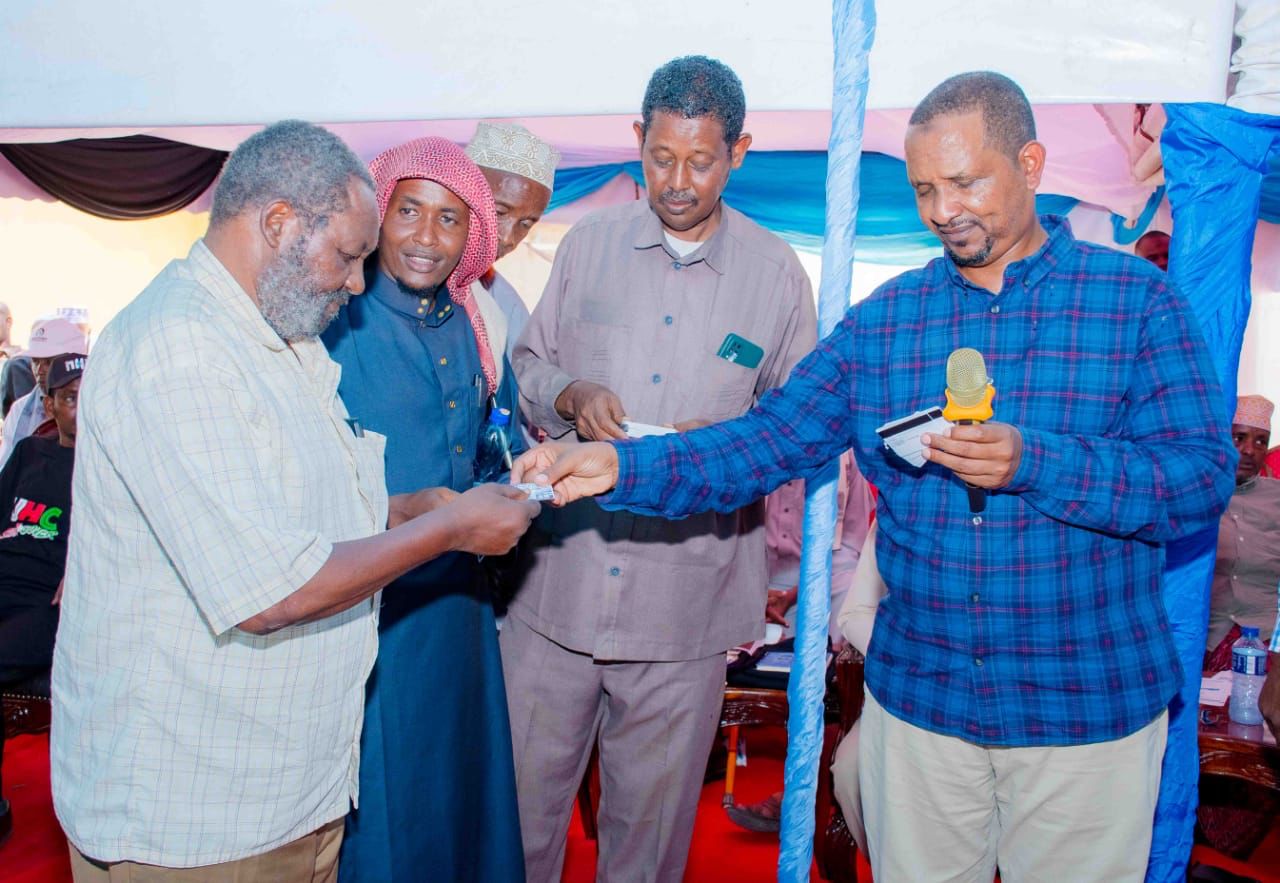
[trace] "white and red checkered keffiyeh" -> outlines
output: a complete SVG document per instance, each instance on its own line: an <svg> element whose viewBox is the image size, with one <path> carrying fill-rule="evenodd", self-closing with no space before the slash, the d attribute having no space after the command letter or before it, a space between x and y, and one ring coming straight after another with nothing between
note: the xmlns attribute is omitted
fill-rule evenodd
<svg viewBox="0 0 1280 883"><path fill-rule="evenodd" d="M375 181L380 221L384 216L396 184L404 179L425 179L439 184L457 195L470 209L469 232L463 255L445 282L454 303L463 308L472 325L482 368L490 393L497 391L497 370L486 327L469 286L496 261L498 236L494 202L490 187L479 169L456 144L440 136L415 139L385 151L374 158L368 167Z"/></svg>

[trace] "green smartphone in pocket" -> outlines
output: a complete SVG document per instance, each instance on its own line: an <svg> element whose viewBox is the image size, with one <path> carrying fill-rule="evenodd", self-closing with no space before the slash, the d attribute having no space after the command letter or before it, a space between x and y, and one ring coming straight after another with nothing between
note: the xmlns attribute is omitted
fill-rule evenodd
<svg viewBox="0 0 1280 883"><path fill-rule="evenodd" d="M729 333L725 338L717 354L721 358L749 369L758 367L764 355L764 350L757 344L735 333Z"/></svg>

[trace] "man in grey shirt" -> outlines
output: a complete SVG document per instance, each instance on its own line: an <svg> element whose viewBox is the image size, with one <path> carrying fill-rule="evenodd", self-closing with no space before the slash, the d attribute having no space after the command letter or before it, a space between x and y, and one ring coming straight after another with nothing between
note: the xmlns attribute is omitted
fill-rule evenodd
<svg viewBox="0 0 1280 883"><path fill-rule="evenodd" d="M720 710L727 647L762 636L766 586L763 509L757 504L726 515L707 513L678 522L604 511L589 499L545 514L531 531L533 567L511 606L501 638L528 878L533 883L559 880L573 796L598 738L601 773L598 880L679 880L683 872L702 778ZM541 301L516 349L513 362L527 418L555 438L620 439L625 421L686 427L742 415L769 389L783 383L791 369L816 343L812 287L790 247L720 200L731 170L740 166L751 140L742 130L745 102L740 81L727 66L701 56L676 59L655 72L646 91L642 122L635 123L649 200L603 210L583 220L564 239Z"/></svg>

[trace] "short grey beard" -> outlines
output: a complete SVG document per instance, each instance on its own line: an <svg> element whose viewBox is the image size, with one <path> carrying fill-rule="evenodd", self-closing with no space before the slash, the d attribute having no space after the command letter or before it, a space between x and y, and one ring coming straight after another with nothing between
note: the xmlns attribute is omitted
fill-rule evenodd
<svg viewBox="0 0 1280 883"><path fill-rule="evenodd" d="M981 249L974 254L967 257L961 257L950 249L944 246L944 250L953 262L959 267L971 267L984 265L989 259L994 247L993 237L987 236Z"/></svg>
<svg viewBox="0 0 1280 883"><path fill-rule="evenodd" d="M332 303L347 304L350 294L343 289L327 291L315 283L306 265L305 253L308 237L302 237L280 254L260 273L256 282L259 307L266 322L284 340L290 343L318 337L336 316L325 315L327 309Z"/></svg>

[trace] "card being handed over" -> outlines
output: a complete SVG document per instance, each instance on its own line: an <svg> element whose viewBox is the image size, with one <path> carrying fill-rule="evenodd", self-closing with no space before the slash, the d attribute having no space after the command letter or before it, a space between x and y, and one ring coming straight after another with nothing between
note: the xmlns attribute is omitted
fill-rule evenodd
<svg viewBox="0 0 1280 883"><path fill-rule="evenodd" d="M924 434L945 435L947 428L951 425L943 416L942 409L935 407L915 412L907 417L891 421L877 428L876 432L882 439L885 446L901 458L917 468L924 467L923 447L919 438Z"/></svg>

